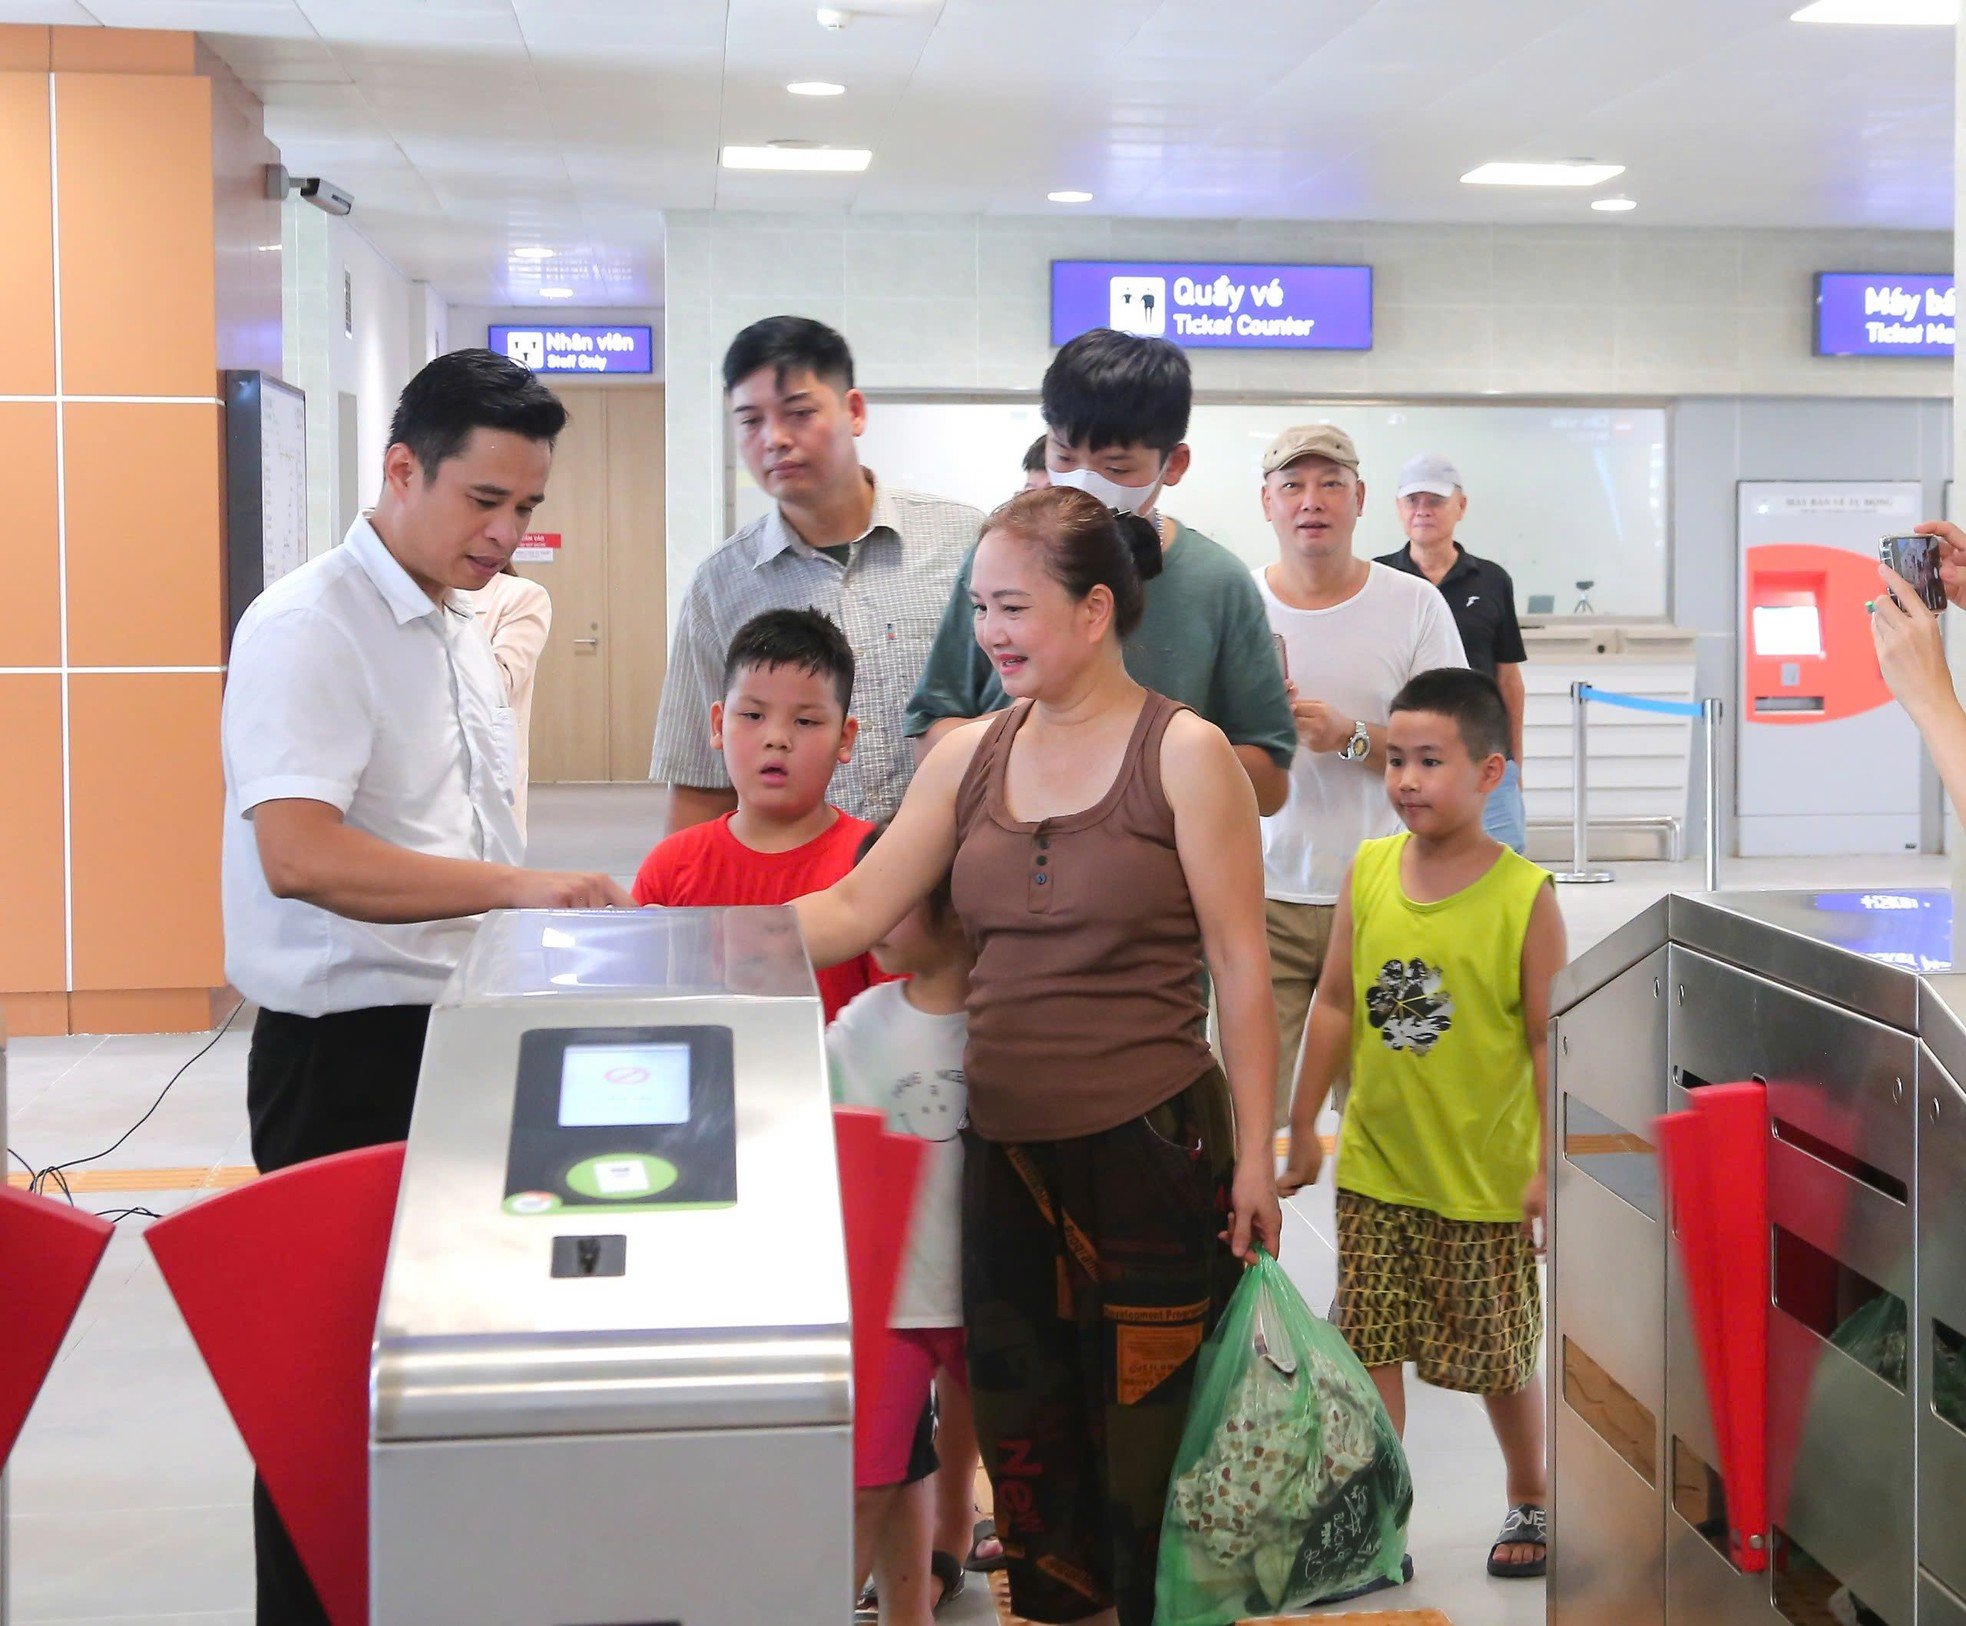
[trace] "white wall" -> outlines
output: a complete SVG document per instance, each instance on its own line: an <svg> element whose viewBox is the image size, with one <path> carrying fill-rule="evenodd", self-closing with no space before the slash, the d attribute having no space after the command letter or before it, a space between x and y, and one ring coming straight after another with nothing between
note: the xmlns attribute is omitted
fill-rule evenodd
<svg viewBox="0 0 1966 1626"><path fill-rule="evenodd" d="M725 442L719 364L726 343L745 323L779 311L810 315L839 327L854 348L861 383L872 387L959 391L1036 388L1049 359L1048 265L1051 258L1208 258L1373 264L1376 284L1375 350L1363 354L1209 351L1192 356L1198 390L1344 396L1950 396L1952 371L1944 361L1818 359L1811 355L1812 274L1820 269L1917 270L1951 264L1951 240L1943 234L1664 230L1608 218L1573 228L1417 227L1374 225L673 212L667 218L669 604L678 605L691 572L724 535Z"/></svg>
<svg viewBox="0 0 1966 1626"><path fill-rule="evenodd" d="M350 218L335 218L292 197L283 207L283 273L284 369L287 380L308 392L309 552L316 555L337 543L349 517L336 513L340 451L336 398L345 391L357 399L356 455L362 506L374 502L389 425L399 391L427 360L449 348L449 312L445 301L427 284L408 279L370 245ZM344 273L352 279L352 334L344 323Z"/></svg>

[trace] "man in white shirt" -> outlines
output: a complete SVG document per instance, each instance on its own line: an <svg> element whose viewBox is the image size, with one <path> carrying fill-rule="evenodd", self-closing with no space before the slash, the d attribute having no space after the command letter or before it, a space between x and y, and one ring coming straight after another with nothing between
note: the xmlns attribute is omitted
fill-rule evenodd
<svg viewBox="0 0 1966 1626"><path fill-rule="evenodd" d="M1417 672L1467 663L1447 604L1429 582L1355 555L1352 539L1366 499L1355 447L1348 434L1331 424L1287 428L1263 456L1262 507L1279 541L1279 559L1254 573L1274 635L1278 637L1299 738L1285 806L1262 821L1269 946L1279 1026L1278 1127L1287 1122L1298 1054L1345 870L1361 841L1395 832L1399 825L1384 788L1386 725L1391 699Z"/></svg>
<svg viewBox="0 0 1966 1626"><path fill-rule="evenodd" d="M248 1106L254 1162L265 1173L309 1158L406 1137L430 1007L467 946L479 915L496 908L629 906L608 876L526 871L512 805L512 721L493 654L463 593L484 588L511 556L543 494L565 408L520 365L476 349L433 360L405 388L392 423L381 494L371 518L356 520L342 545L283 578L246 610L232 648L221 728L226 796L223 893L228 979L260 1008L248 1060ZM260 1626L325 1626L326 1617L262 1486L254 1487Z"/></svg>

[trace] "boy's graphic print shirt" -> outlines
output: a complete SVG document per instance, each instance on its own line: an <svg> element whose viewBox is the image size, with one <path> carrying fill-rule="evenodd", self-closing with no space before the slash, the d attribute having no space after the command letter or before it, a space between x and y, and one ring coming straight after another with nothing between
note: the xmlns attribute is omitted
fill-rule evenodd
<svg viewBox="0 0 1966 1626"><path fill-rule="evenodd" d="M1354 1017L1350 1055L1351 1091L1340 1132L1336 1185L1375 1200L1426 1209L1453 1220L1500 1224L1521 1219L1521 1195L1539 1164L1539 1121L1522 1003L1521 956L1530 914L1548 872L1505 849L1483 877L1445 900L1418 904L1405 895L1400 879L1400 860L1410 836L1404 833L1361 845L1352 871Z"/></svg>

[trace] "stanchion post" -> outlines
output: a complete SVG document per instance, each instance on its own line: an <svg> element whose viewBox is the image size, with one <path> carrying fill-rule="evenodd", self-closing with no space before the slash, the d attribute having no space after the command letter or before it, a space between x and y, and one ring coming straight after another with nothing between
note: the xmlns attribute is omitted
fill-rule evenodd
<svg viewBox="0 0 1966 1626"><path fill-rule="evenodd" d="M1611 872L1589 869L1587 807L1587 726L1588 684L1574 680L1571 685L1573 742L1573 864L1570 871L1553 875L1557 882L1571 884L1601 884L1614 880Z"/></svg>
<svg viewBox="0 0 1966 1626"><path fill-rule="evenodd" d="M1705 891L1712 892L1719 890L1719 865L1721 834L1721 800L1718 772L1718 743L1724 703L1715 697L1700 701L1703 727L1703 760L1705 807Z"/></svg>

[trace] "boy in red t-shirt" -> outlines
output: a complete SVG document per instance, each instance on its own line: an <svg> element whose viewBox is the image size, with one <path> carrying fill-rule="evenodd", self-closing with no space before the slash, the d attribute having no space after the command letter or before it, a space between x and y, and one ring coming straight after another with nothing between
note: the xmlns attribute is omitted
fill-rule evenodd
<svg viewBox="0 0 1966 1626"><path fill-rule="evenodd" d="M637 904L688 907L783 904L831 885L852 869L860 842L874 826L830 806L825 795L835 766L849 761L858 723L848 712L854 680L854 654L838 626L824 614L811 610L768 610L741 626L726 655L723 700L710 706L710 743L723 754L738 802L736 811L710 822L685 828L659 843L643 862L632 890ZM816 973L827 1021L864 989L886 978L865 955Z"/></svg>

